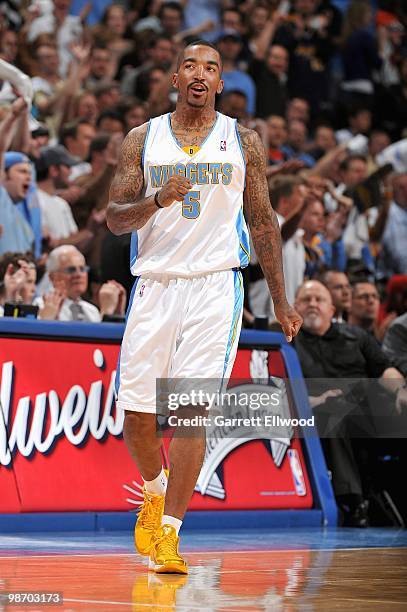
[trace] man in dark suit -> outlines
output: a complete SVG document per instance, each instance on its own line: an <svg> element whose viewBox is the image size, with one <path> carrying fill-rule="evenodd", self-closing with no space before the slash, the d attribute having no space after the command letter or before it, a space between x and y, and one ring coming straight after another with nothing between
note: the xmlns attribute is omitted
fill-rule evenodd
<svg viewBox="0 0 407 612"><path fill-rule="evenodd" d="M374 384L387 392L385 409L390 415L395 406L399 413L407 404L407 391L405 379L379 347L375 339L362 329L345 324L331 323L335 310L329 290L318 281L306 281L298 291L295 306L305 323L295 341L295 345L309 392L311 405L314 409L317 423L328 466L332 473L332 481L338 503L345 512L345 525L367 527L367 508L359 470L350 438L366 435L366 431L371 432L371 421L368 415L369 394Z"/></svg>

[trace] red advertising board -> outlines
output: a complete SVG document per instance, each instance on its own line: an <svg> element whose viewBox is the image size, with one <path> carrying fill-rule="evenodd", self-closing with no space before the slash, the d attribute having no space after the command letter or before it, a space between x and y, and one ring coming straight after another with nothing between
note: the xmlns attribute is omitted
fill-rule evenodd
<svg viewBox="0 0 407 612"><path fill-rule="evenodd" d="M0 512L71 511L116 511L133 509L136 498L134 482L142 482L122 439L123 414L114 407L114 378L119 346L98 341L83 342L48 339L2 338L0 342ZM284 441L262 439L247 441L236 439L224 454L219 446L215 460L208 450L204 465L206 480L194 494L189 509L301 509L313 507L312 493L300 441L293 432L293 438ZM239 349L232 377L250 380L253 376L253 363L260 360L272 376L285 376L284 368L280 353Z"/></svg>

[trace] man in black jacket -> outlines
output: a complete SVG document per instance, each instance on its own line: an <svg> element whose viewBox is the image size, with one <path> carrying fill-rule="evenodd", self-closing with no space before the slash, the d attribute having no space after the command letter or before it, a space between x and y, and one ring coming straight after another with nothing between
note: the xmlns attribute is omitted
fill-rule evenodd
<svg viewBox="0 0 407 612"><path fill-rule="evenodd" d="M309 392L311 405L314 409L328 466L332 473L334 490L339 505L347 511L345 521L350 526L367 527L367 506L364 497L360 475L350 438L359 436L362 429L364 436L371 425L366 408L370 391L376 383L394 397L396 409L399 413L407 404L407 390L404 378L380 348L375 340L362 329L345 324L332 323L334 308L329 290L318 281L306 281L298 291L295 304L297 310L304 320L303 327L295 341L295 345ZM393 397L388 396L386 405L390 416L394 403Z"/></svg>

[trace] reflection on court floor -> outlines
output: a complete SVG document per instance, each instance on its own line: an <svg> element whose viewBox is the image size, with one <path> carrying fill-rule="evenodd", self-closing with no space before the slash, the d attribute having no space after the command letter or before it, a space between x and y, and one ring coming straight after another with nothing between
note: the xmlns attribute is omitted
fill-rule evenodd
<svg viewBox="0 0 407 612"><path fill-rule="evenodd" d="M186 533L184 551L190 566L190 576L156 575L148 571L145 562L131 551L131 535L122 533L100 534L16 534L0 537L0 592L25 591L63 592L64 602L63 606L23 607L7 607L3 604L5 610L120 610L169 612L179 610L305 611L318 610L407 610L407 532L391 530L357 530L307 531L294 529L286 532L270 531L248 533L238 532L231 541L226 532ZM227 538L229 545L227 551L221 542ZM369 531L371 544L366 547Z"/></svg>

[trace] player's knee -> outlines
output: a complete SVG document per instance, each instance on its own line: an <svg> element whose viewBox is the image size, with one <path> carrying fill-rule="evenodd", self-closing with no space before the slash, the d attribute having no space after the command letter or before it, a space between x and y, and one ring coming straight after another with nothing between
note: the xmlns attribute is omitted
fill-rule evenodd
<svg viewBox="0 0 407 612"><path fill-rule="evenodd" d="M152 439L157 439L156 424L156 415L146 413L125 411L125 416L123 430L124 437L130 439L134 442L138 441L141 443L151 443Z"/></svg>

